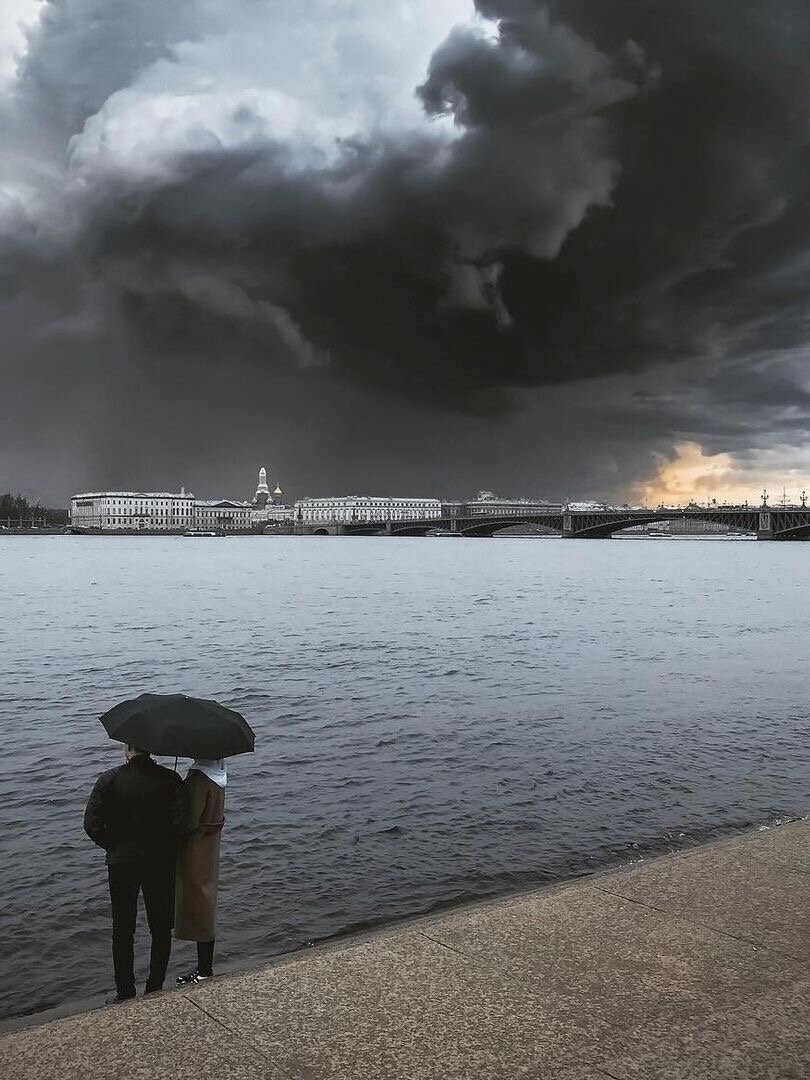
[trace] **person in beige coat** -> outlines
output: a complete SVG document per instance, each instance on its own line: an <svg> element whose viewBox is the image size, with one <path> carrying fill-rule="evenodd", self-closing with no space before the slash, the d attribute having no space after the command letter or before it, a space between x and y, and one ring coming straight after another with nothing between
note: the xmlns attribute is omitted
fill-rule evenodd
<svg viewBox="0 0 810 1080"><path fill-rule="evenodd" d="M227 776L224 760L194 759L184 783L191 812L191 837L181 849L177 861L176 884L175 938L197 942L197 967L176 980L179 986L200 982L212 976L219 870L220 841L224 820L225 791Z"/></svg>

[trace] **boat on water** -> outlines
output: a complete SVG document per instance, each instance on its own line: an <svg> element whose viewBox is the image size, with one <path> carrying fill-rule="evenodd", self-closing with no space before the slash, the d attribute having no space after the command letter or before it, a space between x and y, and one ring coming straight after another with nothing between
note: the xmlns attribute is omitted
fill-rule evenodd
<svg viewBox="0 0 810 1080"><path fill-rule="evenodd" d="M188 529L183 534L184 537L219 537L225 534L211 530L200 530Z"/></svg>

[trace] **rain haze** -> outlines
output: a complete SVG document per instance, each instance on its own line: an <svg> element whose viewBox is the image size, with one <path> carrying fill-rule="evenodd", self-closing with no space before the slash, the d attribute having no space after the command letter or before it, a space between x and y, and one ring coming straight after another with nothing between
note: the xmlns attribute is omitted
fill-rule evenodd
<svg viewBox="0 0 810 1080"><path fill-rule="evenodd" d="M0 306L0 486L61 506L77 489L190 487L202 494L247 496L262 462L295 494L466 495L480 488L552 498L596 496L633 499L756 498L763 484L798 492L810 477L810 386L806 344L810 288L810 70L806 62L810 15L806 0L400 0L396 5L369 0L194 0L171 6L160 0L6 0L0 13Z"/></svg>

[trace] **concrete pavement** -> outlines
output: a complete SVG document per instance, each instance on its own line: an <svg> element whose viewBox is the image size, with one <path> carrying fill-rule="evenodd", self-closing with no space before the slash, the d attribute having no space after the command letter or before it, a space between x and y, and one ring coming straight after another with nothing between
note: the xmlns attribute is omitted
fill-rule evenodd
<svg viewBox="0 0 810 1080"><path fill-rule="evenodd" d="M699 1080L810 1080L810 822L796 822L564 884L417 920L285 957L263 968L218 978L207 984L74 1016L0 1037L0 1073L8 1080L200 1078L219 1080Z"/></svg>

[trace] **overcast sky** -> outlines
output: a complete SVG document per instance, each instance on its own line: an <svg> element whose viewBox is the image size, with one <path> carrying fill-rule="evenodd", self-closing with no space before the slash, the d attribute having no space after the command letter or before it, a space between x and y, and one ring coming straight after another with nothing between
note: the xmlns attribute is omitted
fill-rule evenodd
<svg viewBox="0 0 810 1080"><path fill-rule="evenodd" d="M0 486L59 504L77 490L188 487L201 495L250 496L260 464L292 495L350 493L465 495L478 490L555 497L755 498L763 486L795 497L810 479L810 373L807 344L810 303L810 7L805 0L316 0L137 0L4 0L0 8Z"/></svg>

